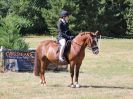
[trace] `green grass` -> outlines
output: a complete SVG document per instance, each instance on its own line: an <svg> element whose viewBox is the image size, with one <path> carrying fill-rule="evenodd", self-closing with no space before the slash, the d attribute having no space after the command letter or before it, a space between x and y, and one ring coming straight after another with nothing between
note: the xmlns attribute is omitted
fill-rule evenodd
<svg viewBox="0 0 133 99"><path fill-rule="evenodd" d="M126 74L127 76L127 74L131 76L133 76L133 71L132 73L133 67L133 59L132 61L133 57L133 50L132 52L133 46L133 40L129 40L123 39L119 40L115 39L110 39L112 40L103 40L101 41L101 45L100 54L97 56L93 55L90 50L89 54L87 51L86 53L86 57L83 63L81 70L84 71L98 74L107 76ZM89 67L87 66L85 65L89 65Z"/></svg>
<svg viewBox="0 0 133 99"><path fill-rule="evenodd" d="M0 76L0 99L132 99L133 97L133 41L131 38L130 40L126 39L102 39L101 42L101 46L99 55L93 55L91 51L87 49L86 50L86 55L82 65L80 71L79 81L82 87L78 89L74 89L67 86L70 84L70 76L69 72L61 72L57 73L49 72L46 73L47 87L40 85L39 81L39 77L35 77L32 73L17 73L13 72L1 73ZM51 37L46 37L48 38L38 36L36 37L35 36L31 37L25 38L28 43L29 41L30 47L35 48L38 44L41 41L47 39L51 39Z"/></svg>

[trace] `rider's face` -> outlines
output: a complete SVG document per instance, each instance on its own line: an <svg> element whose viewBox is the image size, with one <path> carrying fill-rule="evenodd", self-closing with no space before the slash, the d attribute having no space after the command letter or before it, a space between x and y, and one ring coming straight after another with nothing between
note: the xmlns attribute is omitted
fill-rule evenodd
<svg viewBox="0 0 133 99"><path fill-rule="evenodd" d="M67 17L64 17L67 22L68 22L69 18L69 16L65 16Z"/></svg>

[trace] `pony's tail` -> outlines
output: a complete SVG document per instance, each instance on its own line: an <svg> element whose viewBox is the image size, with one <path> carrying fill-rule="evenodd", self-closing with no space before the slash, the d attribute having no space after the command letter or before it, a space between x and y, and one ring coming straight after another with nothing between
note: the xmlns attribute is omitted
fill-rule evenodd
<svg viewBox="0 0 133 99"><path fill-rule="evenodd" d="M34 74L35 76L39 76L40 69L39 65L40 67L39 62L38 56L36 51L35 50L35 54L34 65Z"/></svg>

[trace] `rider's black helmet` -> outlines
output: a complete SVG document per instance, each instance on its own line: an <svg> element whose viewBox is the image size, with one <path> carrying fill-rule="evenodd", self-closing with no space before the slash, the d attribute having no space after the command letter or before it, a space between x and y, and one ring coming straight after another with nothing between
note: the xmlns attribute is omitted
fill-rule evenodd
<svg viewBox="0 0 133 99"><path fill-rule="evenodd" d="M63 10L62 12L61 10L60 17L65 17L71 15L67 12L69 11L67 11Z"/></svg>

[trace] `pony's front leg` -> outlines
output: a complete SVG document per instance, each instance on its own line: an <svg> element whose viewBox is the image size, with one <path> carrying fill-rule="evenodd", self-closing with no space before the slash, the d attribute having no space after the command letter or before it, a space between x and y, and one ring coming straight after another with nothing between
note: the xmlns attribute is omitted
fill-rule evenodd
<svg viewBox="0 0 133 99"><path fill-rule="evenodd" d="M73 82L74 72L74 65L70 65L70 69L71 81L70 87L72 88L76 87L75 86Z"/></svg>
<svg viewBox="0 0 133 99"><path fill-rule="evenodd" d="M80 62L80 64L76 64L76 73L75 80L75 84L74 84L76 88L80 88L80 84L78 83L79 71L81 64Z"/></svg>

